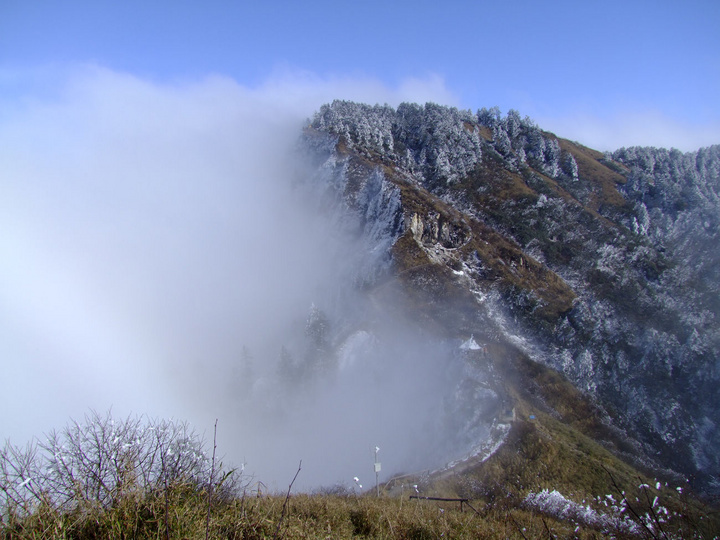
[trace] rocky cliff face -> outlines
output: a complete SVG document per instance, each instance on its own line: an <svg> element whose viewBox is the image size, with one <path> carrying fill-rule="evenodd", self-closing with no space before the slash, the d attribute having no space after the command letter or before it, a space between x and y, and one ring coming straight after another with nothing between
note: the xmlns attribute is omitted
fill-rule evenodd
<svg viewBox="0 0 720 540"><path fill-rule="evenodd" d="M718 493L720 472L720 355L718 229L720 222L720 145L691 153L634 147L606 155L546 132L512 110L503 118L496 109L473 113L435 105L401 104L397 109L337 101L320 109L302 136L303 152L311 156L315 190L338 211L335 221L362 238L367 251L366 263L357 269L357 281L370 289L395 276L402 283L403 299L421 322L456 340L478 335L484 343L510 344L537 362L560 371L604 408L614 424L638 436L644 453L663 465L687 476L701 489Z"/></svg>

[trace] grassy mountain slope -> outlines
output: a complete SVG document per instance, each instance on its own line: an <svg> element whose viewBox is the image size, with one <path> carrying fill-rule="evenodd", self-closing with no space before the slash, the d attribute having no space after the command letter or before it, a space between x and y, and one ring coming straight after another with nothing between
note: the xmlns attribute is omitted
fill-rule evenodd
<svg viewBox="0 0 720 540"><path fill-rule="evenodd" d="M339 181L347 201L363 222L378 221L353 194L369 176L380 177L385 190L396 193L395 225L388 227L392 265L414 310L446 330L441 339L481 335L485 341L515 344L534 360L561 372L603 410L617 428L636 435L642 457L682 474L708 493L715 493L720 464L717 448L720 419L717 358L720 354L720 326L714 310L719 294L712 263L718 238L717 216L720 209L720 163L717 146L687 155L654 149L629 149L606 155L546 132L511 110L505 118L495 110L474 113L433 105L403 104L396 109L337 101L321 109L304 135L307 140L324 140L326 155L352 172L347 182ZM342 178L343 170L338 166L335 178Z"/></svg>

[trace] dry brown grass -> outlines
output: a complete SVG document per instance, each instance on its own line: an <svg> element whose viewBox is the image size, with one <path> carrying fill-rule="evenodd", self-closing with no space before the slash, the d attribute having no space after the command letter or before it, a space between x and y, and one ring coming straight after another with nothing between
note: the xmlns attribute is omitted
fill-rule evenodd
<svg viewBox="0 0 720 540"><path fill-rule="evenodd" d="M617 189L617 184L625 184L627 180L624 176L602 163L604 157L602 153L579 144L563 139L558 138L561 150L567 151L573 155L577 163L579 176L583 178L592 179L594 186L594 194L589 205L592 210L597 210L600 206L609 205L623 207L627 202Z"/></svg>
<svg viewBox="0 0 720 540"><path fill-rule="evenodd" d="M213 508L208 537L214 539L319 538L425 539L448 538L466 539L487 538L491 539L548 537L548 533L556 537L596 538L603 537L598 531L538 513L514 504L488 504L479 500L471 503L475 509L461 512L457 504L381 497L347 497L319 495L297 495L290 499L286 516L277 530L285 497L279 496L239 498ZM0 538L57 538L94 539L99 538L178 539L201 538L205 536L205 508L198 494L173 494L172 499L170 527L166 535L161 507L153 501L139 501L129 514L117 508L81 515L60 513L49 510L3 528Z"/></svg>

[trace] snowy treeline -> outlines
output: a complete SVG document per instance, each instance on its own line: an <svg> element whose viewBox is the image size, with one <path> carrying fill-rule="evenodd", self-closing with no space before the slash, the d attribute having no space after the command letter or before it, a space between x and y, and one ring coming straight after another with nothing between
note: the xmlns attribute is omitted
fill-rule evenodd
<svg viewBox="0 0 720 540"><path fill-rule="evenodd" d="M615 152L612 157L630 168L630 173L624 190L634 205L633 229L651 240L653 244L671 252L674 257L685 264L711 290L717 293L720 282L718 243L718 232L720 228L720 144L684 154L675 149L639 148L624 148Z"/></svg>
<svg viewBox="0 0 720 540"><path fill-rule="evenodd" d="M511 110L504 119L497 108L489 110L483 109L474 114L470 111L429 103L423 105L403 103L396 110L387 105L369 105L337 100L331 104L322 106L313 119L312 128L340 135L348 148L370 157L376 156L391 161L411 174L429 189L436 189L457 182L470 174L481 161L483 148L500 154L516 166L527 163L553 178L564 175L577 179L577 164L570 154L561 152L557 139L546 136L529 118L521 119L517 111ZM492 140L486 141L480 133L482 126L492 131Z"/></svg>
<svg viewBox="0 0 720 540"><path fill-rule="evenodd" d="M578 167L574 157L570 153L561 151L558 139L545 136L540 129L529 117L521 118L519 112L511 108L503 118L498 107L494 107L489 110L485 108L478 111L477 117L480 124L492 130L494 149L502 155L508 161L510 165L527 164L539 171L553 178L563 175L577 181L578 175Z"/></svg>
<svg viewBox="0 0 720 540"><path fill-rule="evenodd" d="M658 278L657 297L665 309L678 315L674 335L683 347L667 347L674 352L670 365L699 367L698 360L702 359L707 371L701 375L703 379L720 380L720 366L716 365L720 354L720 322L717 317L720 311L720 145L688 153L658 148L632 148L617 150L612 158L630 168L630 172L624 190L633 205L632 226L635 232L646 240L665 257L665 267Z"/></svg>

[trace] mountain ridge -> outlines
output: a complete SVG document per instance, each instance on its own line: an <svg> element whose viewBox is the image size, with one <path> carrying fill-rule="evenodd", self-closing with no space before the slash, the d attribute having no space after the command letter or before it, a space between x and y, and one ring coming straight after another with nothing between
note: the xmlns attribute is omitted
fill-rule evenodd
<svg viewBox="0 0 720 540"><path fill-rule="evenodd" d="M355 217L357 228L400 281L413 306L454 338L485 332L487 338L514 343L534 360L559 371L612 414L618 427L637 434L645 455L693 480L699 490L718 492L719 459L714 449L720 442L717 429L720 334L717 321L718 291L713 251L717 239L720 145L685 154L673 150L630 148L604 154L541 130L530 120L511 110L504 118L496 108L473 113L433 104L401 104L397 109L338 101L321 108L304 131L302 147L312 152L322 184L329 187Z"/></svg>

